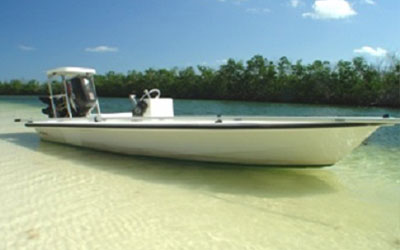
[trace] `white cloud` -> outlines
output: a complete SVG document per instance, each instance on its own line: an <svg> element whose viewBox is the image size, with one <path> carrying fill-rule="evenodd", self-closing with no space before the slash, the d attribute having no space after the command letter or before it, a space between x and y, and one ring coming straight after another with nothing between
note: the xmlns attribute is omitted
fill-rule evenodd
<svg viewBox="0 0 400 250"><path fill-rule="evenodd" d="M360 54L365 54L376 57L382 57L386 56L388 52L385 49L378 47L375 49L371 47L367 46L364 46L358 49L356 49L352 52Z"/></svg>
<svg viewBox="0 0 400 250"><path fill-rule="evenodd" d="M247 7L246 12L254 14L258 14L267 13L271 12L271 10L267 8L248 8Z"/></svg>
<svg viewBox="0 0 400 250"><path fill-rule="evenodd" d="M240 5L245 2L249 0L216 0L219 2L228 2L232 3L236 5Z"/></svg>
<svg viewBox="0 0 400 250"><path fill-rule="evenodd" d="M98 47L86 48L85 51L88 52L95 52L99 53L108 52L117 52L118 50L119 49L115 47L103 46L96 46Z"/></svg>
<svg viewBox="0 0 400 250"><path fill-rule="evenodd" d="M361 0L361 3L372 5L375 5L376 4L374 0Z"/></svg>
<svg viewBox="0 0 400 250"><path fill-rule="evenodd" d="M218 59L217 61L216 59L216 64L226 64L228 60L229 59Z"/></svg>
<svg viewBox="0 0 400 250"><path fill-rule="evenodd" d="M290 4L291 7L296 8L301 4L301 1L299 0L290 0L289 4Z"/></svg>
<svg viewBox="0 0 400 250"><path fill-rule="evenodd" d="M21 45L19 45L18 48L23 51L32 51L37 49L31 46Z"/></svg>
<svg viewBox="0 0 400 250"><path fill-rule="evenodd" d="M239 5L247 1L248 0L237 0L233 1L234 4Z"/></svg>
<svg viewBox="0 0 400 250"><path fill-rule="evenodd" d="M341 19L350 17L356 15L357 13L352 7L348 1L344 0L316 0L313 5L312 8L313 8L313 12L303 13L303 17L309 17L315 19Z"/></svg>

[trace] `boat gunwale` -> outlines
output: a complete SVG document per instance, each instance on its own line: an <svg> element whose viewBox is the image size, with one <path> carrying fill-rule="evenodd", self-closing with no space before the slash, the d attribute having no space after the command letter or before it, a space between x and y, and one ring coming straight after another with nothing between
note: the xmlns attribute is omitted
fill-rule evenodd
<svg viewBox="0 0 400 250"><path fill-rule="evenodd" d="M149 123L145 124L132 123L126 124L106 123L102 122L74 123L49 123L29 122L24 125L27 127L67 128L94 128L101 129L99 128L136 129L215 129L219 130L224 129L304 129L327 128L338 128L353 127L378 126L391 125L393 124L377 123L338 123L340 122L332 123L299 123L291 124L287 123L283 124L268 124L246 123L239 123L235 124L222 122L218 123L202 124L153 124Z"/></svg>

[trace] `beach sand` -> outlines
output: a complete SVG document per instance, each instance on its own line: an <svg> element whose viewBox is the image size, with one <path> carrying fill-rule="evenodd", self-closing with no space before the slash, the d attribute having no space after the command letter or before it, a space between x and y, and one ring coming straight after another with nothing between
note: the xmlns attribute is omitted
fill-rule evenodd
<svg viewBox="0 0 400 250"><path fill-rule="evenodd" d="M157 159L119 155L40 141L33 129L25 128L22 123L13 123L15 117L39 118L40 109L35 106L1 100L0 108L0 249L353 249L400 249L400 151L398 146L386 147L373 144L362 146L336 165L328 168L272 168L237 166Z"/></svg>

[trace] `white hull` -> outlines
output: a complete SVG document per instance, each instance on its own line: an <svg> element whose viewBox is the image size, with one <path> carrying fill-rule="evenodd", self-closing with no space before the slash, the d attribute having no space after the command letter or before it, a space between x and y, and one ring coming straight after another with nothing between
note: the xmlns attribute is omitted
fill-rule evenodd
<svg viewBox="0 0 400 250"><path fill-rule="evenodd" d="M79 127L75 122L75 127L37 126L33 125L43 140L51 141L125 154L151 156L180 159L216 162L223 162L245 164L272 165L303 165L307 166L326 165L332 165L341 159L359 145L382 124L364 124L348 126L334 126L287 128L227 128L221 129L217 126L206 128L172 128L96 127L97 124L107 124L107 122L97 122L90 121L91 127Z"/></svg>

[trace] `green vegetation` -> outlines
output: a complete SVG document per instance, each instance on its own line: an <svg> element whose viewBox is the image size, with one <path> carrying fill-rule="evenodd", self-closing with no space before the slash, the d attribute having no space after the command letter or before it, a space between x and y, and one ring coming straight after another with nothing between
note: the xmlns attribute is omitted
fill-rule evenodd
<svg viewBox="0 0 400 250"><path fill-rule="evenodd" d="M278 102L349 105L400 107L400 60L393 57L381 67L370 65L361 57L357 57L350 61L340 61L334 65L329 62L317 60L310 64L303 64L300 60L293 64L285 56L276 62L270 61L257 54L245 63L231 59L217 69L204 66L190 67L182 69L148 69L143 72L131 71L126 74L111 72L95 77L97 91L99 96L110 97L126 97L133 91L140 95L144 89L159 88L165 96L184 99L209 99ZM47 95L47 86L36 81L23 82L18 80L13 80L9 82L0 82L0 94L13 95ZM62 88L59 84L56 88Z"/></svg>

